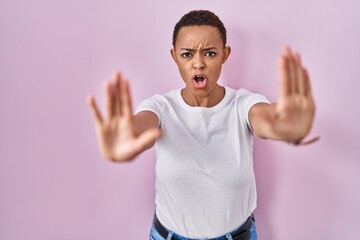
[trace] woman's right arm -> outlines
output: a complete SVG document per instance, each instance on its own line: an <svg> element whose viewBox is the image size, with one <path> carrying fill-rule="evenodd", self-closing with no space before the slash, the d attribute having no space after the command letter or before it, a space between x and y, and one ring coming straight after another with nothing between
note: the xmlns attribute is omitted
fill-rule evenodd
<svg viewBox="0 0 360 240"><path fill-rule="evenodd" d="M125 162L133 159L139 154L154 145L157 138L162 134L158 127L159 123L159 119L155 113L148 111L144 111L140 112L134 116L133 114L131 100L131 95L128 82L122 79L122 78L118 72L114 73L113 80L105 82L105 119L101 114L93 96L88 96L88 103L94 120L96 135L101 154L106 158L115 162Z"/></svg>

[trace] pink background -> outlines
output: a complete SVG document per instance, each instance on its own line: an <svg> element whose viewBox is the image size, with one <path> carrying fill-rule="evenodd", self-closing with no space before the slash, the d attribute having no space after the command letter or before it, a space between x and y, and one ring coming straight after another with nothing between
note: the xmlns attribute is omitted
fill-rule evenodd
<svg viewBox="0 0 360 240"><path fill-rule="evenodd" d="M209 9L218 14L227 27L232 54L223 71L221 82L235 88L244 87L263 94L275 102L277 93L277 59L283 45L287 44L300 51L312 77L314 94L318 108L312 136L321 135L321 141L310 146L295 148L281 142L257 140L254 154L259 198L256 214L260 239L270 240L339 239L359 240L360 212L360 110L359 106L360 72L360 0L338 1L321 0L217 1L170 1L68 0L56 1L34 0L0 0L0 239L12 240L85 239L90 240L147 239L154 210L154 150L147 151L130 164L114 164L103 159L98 152L92 121L85 101L87 93L94 93L102 107L102 85L115 69L120 69L130 79L135 105L144 98L183 86L176 67L169 55L173 26L182 15L193 9Z"/></svg>

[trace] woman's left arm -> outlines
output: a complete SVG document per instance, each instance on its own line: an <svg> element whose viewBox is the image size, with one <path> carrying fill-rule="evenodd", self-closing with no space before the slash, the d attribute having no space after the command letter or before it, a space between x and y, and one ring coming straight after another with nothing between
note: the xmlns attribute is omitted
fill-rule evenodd
<svg viewBox="0 0 360 240"><path fill-rule="evenodd" d="M309 76L307 71L302 65L299 54L295 54L286 46L279 60L279 67L280 77L279 92L277 102L272 104L260 103L254 105L250 110L249 115L249 119L255 134L259 137L263 138L286 141L296 144L300 144L301 142L311 129L315 113L315 104L312 95Z"/></svg>

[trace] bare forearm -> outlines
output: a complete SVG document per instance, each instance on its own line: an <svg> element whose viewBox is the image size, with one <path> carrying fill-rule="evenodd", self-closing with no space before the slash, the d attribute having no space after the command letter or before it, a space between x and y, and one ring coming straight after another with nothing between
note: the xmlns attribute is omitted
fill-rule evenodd
<svg viewBox="0 0 360 240"><path fill-rule="evenodd" d="M134 115L133 119L134 125L134 133L138 136L151 129L157 129L159 124L159 120L157 116L157 115L152 112L148 111L142 111L135 115ZM155 144L156 140L155 138L155 140L148 144L148 146L146 146L146 149L148 149L152 147Z"/></svg>
<svg viewBox="0 0 360 240"><path fill-rule="evenodd" d="M277 103L270 104L260 103L254 106L251 110L249 115L251 123L255 133L258 137L263 138L283 141L292 142L296 143L301 141L309 132L311 129L312 121L307 120L308 116L296 115L295 117L283 116L277 111Z"/></svg>

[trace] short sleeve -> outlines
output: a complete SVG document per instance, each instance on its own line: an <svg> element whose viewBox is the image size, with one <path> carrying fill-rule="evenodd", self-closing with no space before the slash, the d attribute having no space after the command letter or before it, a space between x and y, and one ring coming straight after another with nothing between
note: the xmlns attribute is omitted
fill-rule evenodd
<svg viewBox="0 0 360 240"><path fill-rule="evenodd" d="M268 99L264 96L260 94L256 93L253 93L249 91L244 89L240 89L237 94L238 101L238 107L239 113L241 118L245 119L247 124L248 128L253 132L252 126L251 126L249 118L249 112L252 106L258 103L270 103Z"/></svg>
<svg viewBox="0 0 360 240"><path fill-rule="evenodd" d="M163 96L159 95L154 95L154 96L143 101L137 106L135 113L136 114L142 111L150 111L154 113L158 116L159 120L159 124L161 123L162 115L163 110L164 106Z"/></svg>

